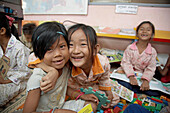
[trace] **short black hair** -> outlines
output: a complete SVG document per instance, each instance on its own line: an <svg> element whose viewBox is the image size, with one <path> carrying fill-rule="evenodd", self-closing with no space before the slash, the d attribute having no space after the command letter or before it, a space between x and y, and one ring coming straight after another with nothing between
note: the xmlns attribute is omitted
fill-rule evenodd
<svg viewBox="0 0 170 113"><path fill-rule="evenodd" d="M42 24L37 27L34 32L32 36L32 38L33 52L35 53L35 57L36 55L40 60L43 59L45 54L54 43L56 40L60 38L60 36L63 36L68 46L68 41L67 32L64 26L61 24L57 22L46 22Z"/></svg>
<svg viewBox="0 0 170 113"><path fill-rule="evenodd" d="M143 24L147 24L146 23L150 25L152 29L152 36L156 35L155 34L155 28L153 24L149 21L144 21L142 22L138 25L136 30L136 34L138 34L139 29Z"/></svg>
<svg viewBox="0 0 170 113"><path fill-rule="evenodd" d="M36 28L36 24L34 23L26 23L28 24L24 24L23 27L23 32L26 36L26 33L28 35L32 35L35 28Z"/></svg>
<svg viewBox="0 0 170 113"><path fill-rule="evenodd" d="M3 26L6 30L6 35L7 37L11 37L11 29L9 25L9 21L5 15L6 14L0 13L0 30Z"/></svg>
<svg viewBox="0 0 170 113"><path fill-rule="evenodd" d="M76 24L72 26L68 29L68 36L69 42L70 42L72 34L76 31L80 29L83 31L86 37L88 45L89 50L90 50L89 43L91 47L91 55L93 55L93 51L95 47L95 46L97 43L97 35L94 29L90 26L83 24L79 23L81 24Z"/></svg>

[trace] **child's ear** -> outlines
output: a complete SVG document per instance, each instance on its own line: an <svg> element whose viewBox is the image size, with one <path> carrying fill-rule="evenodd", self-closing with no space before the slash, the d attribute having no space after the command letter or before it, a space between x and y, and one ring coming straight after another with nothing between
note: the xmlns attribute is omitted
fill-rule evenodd
<svg viewBox="0 0 170 113"><path fill-rule="evenodd" d="M100 49L100 45L98 44L96 44L94 50L93 55L97 55L97 53L98 53Z"/></svg>
<svg viewBox="0 0 170 113"><path fill-rule="evenodd" d="M6 30L3 26L0 30L0 34L3 35L7 34L6 33Z"/></svg>

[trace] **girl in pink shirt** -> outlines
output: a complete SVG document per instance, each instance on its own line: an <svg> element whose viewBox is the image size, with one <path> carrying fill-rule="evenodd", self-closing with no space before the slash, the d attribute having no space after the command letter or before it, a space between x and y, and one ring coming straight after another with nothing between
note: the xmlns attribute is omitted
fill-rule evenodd
<svg viewBox="0 0 170 113"><path fill-rule="evenodd" d="M155 29L153 24L152 23L148 21L144 21L137 27L136 32L136 37L138 37L138 41L133 43L127 47L125 51L122 59L121 64L122 71L126 74L130 81L130 84L134 86L136 86L138 85L137 80L135 76L135 72L139 72L143 74L141 78L142 82L141 87L140 85L140 90L143 91L149 90L149 83L151 79L152 79L155 72L156 66L156 59L157 53L155 49L151 46L150 41L153 37L155 33ZM121 73L119 67L118 72L119 73Z"/></svg>

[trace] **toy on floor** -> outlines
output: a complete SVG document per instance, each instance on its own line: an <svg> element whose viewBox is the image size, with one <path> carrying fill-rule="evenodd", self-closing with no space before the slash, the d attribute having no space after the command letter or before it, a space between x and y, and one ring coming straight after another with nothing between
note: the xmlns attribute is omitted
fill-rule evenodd
<svg viewBox="0 0 170 113"><path fill-rule="evenodd" d="M106 106L107 104L105 103L110 103L110 99L109 101L108 98L105 94L102 94L98 91L94 91L92 87L87 88L89 89L85 89L81 88L80 91L85 93L86 94L93 94L99 99L99 103L97 107L97 111L100 111L101 109L101 105L102 105Z"/></svg>

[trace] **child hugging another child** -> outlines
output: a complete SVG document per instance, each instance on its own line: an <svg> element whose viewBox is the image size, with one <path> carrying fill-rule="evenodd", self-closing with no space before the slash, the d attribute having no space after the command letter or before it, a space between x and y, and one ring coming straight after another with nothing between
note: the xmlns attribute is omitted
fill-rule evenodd
<svg viewBox="0 0 170 113"><path fill-rule="evenodd" d="M119 82L119 83L132 90L136 92L134 93L147 93L145 94L154 96L159 95L159 93L152 91L148 91L149 89L149 83L151 79L152 79L156 69L156 59L157 53L155 49L151 46L150 41L153 37L155 33L155 29L153 24L152 23L148 21L145 21L140 24L139 25L136 30L136 37L138 37L138 41L133 43L127 47L125 51L124 52L123 57L121 63L121 67L116 71L119 73L125 73L129 79L130 80L130 84L126 82L120 81ZM141 78L142 82L141 86L139 87L135 76L135 72L139 72L143 74Z"/></svg>
<svg viewBox="0 0 170 113"><path fill-rule="evenodd" d="M73 107L77 108L78 106L83 104L84 106L87 104L91 104L94 112L96 112L97 106L99 101L97 97L95 95L91 94L83 94L79 92L80 88L86 88L91 87L95 90L99 91L102 93L106 94L106 95L111 102L112 103L107 103L107 106L102 106L103 109L105 109L115 105L119 102L119 97L116 95L111 91L110 74L110 65L108 60L106 56L101 56L103 55L98 54L99 48L99 46L97 42L97 36L95 31L92 27L82 24L76 24L69 28L68 32L69 42L69 51L71 64L70 65L72 70L71 75L71 76L68 81L68 85L67 94L69 96L73 99L77 99L81 100L78 105L73 103L77 102L75 100L73 101L69 101L65 102L70 104L67 105L73 104L74 104L75 105ZM45 81L41 82L41 89L46 92L50 90L54 83L56 78L53 76L57 76L54 74L48 74L42 78ZM35 61L35 63L29 63L31 64L38 65L39 62ZM46 67L50 67L48 66L46 64ZM41 64L42 69L45 65L43 67Z"/></svg>
<svg viewBox="0 0 170 113"><path fill-rule="evenodd" d="M69 46L70 60L73 66L72 67L72 72L71 77L68 82L68 88L69 86L72 90L73 89L68 95L73 98L79 98L86 101L86 103L90 103L91 104L94 111L95 113L97 105L96 103L98 100L91 95L82 95L80 94L82 93L77 91L81 88L86 88L91 87L95 90L99 91L102 93L106 94L106 95L111 102L112 103L107 103L107 106L102 106L103 110L117 104L119 101L119 97L115 95L114 94L111 90L110 75L110 65L108 60L106 56L101 56L103 55L98 54L99 49L99 45L97 42L97 36L95 31L92 27L82 24L78 24L73 26L68 30Z"/></svg>
<svg viewBox="0 0 170 113"><path fill-rule="evenodd" d="M27 81L31 73L30 72L29 68L27 67L28 63L28 58L30 51L30 50L19 41L17 40L15 36L11 34L11 30L12 22L13 19L12 18L1 13L0 14L0 58L2 62L3 58L7 58L4 61L9 63L9 69L8 66L5 66L5 63L0 62L1 67L0 68L0 106L2 106L4 105L17 95L24 90L25 90ZM7 73L4 73L5 69ZM8 58L9 60L9 61L7 60ZM8 68L8 72L7 70Z"/></svg>
<svg viewBox="0 0 170 113"><path fill-rule="evenodd" d="M38 26L35 30L33 34L32 39L33 51L36 57L37 56L42 62L42 63L50 67L52 67L59 73L55 74L55 75L57 79L54 89L46 93L43 93L40 88L40 82L42 78L47 73L40 68L34 68L33 73L28 81L27 86L27 90L28 92L23 111L24 113L39 112L47 113L51 112L62 113L75 113L74 111L61 109L64 103L67 87L67 81L70 74L70 70L68 66L66 65L69 59L68 44L67 32L65 28L62 24L55 22L47 22Z"/></svg>

